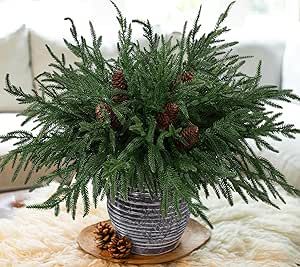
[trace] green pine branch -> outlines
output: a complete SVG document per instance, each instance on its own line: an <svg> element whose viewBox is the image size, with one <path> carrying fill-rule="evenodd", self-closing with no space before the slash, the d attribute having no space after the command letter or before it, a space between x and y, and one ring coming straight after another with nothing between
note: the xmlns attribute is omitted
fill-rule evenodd
<svg viewBox="0 0 300 267"><path fill-rule="evenodd" d="M43 73L36 78L39 89L29 94L11 83L8 75L5 90L16 98L20 104L26 104L24 124L35 120L39 134L35 135L26 131L15 131L0 137L1 142L14 141L16 148L1 159L0 166L1 170L11 161L15 162L15 173L11 179L16 179L21 171L28 168L30 161L33 165L30 174L44 168L55 168L51 173L40 178L36 186L47 185L56 180L61 184L55 193L44 203L30 207L44 209L55 209L56 215L63 202L75 218L78 199L82 198L85 216L89 212L92 200L94 205L106 195L112 198L119 196L126 199L130 189L147 190L153 195L161 195L163 215L172 206L179 211L179 203L184 200L192 213L208 222L202 202L203 193L207 198L213 191L219 198L224 197L233 206L233 192L238 193L247 204L250 198L278 207L273 198L283 200L278 190L278 186L294 195L300 195L299 191L287 183L283 175L267 160L256 155L249 143L251 139L258 148L279 152L268 140L279 141L283 138L294 138L300 131L290 124L281 121L281 103L300 100L291 90L278 89L274 86L260 86L261 62L257 68L257 72L252 78L240 71L247 58L232 53L232 48L237 42L225 43L222 36L229 30L223 23L228 14L229 8L221 15L213 31L199 36L201 7L191 28L185 23L182 37L177 41L156 33L149 21L133 20L142 27L147 44L144 48L136 41L132 40L132 28L114 2L117 12L117 19L120 26L118 46L119 56L114 59L106 59L101 51L102 37L96 35L96 30L90 21L91 41L78 34L74 22L69 18L72 41L64 40L67 47L78 59L74 65L67 65L64 55L56 56L48 45L47 49L53 59L52 71ZM164 111L165 104L172 102L179 106L177 120L166 130L160 130L157 124L157 114ZM199 141L189 150L179 150L175 142L187 142L179 134L190 122L198 126L200 133ZM127 84L127 91L112 87L112 77L116 70L122 70ZM99 120L95 113L96 106L102 102L110 107L111 111L103 111L103 119ZM181 73L193 73L193 80L186 82L180 81ZM119 94L127 96L128 100L120 103L113 101L112 97ZM112 127L112 111L121 125L117 130ZM92 196L88 195L88 183L92 184ZM268 106L275 107L278 111L269 111Z"/></svg>

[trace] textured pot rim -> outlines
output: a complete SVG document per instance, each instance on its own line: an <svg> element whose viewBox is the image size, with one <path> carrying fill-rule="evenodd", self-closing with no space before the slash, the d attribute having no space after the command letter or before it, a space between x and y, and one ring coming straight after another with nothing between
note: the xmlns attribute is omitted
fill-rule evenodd
<svg viewBox="0 0 300 267"><path fill-rule="evenodd" d="M127 225L121 222L120 223L120 219L115 217L116 216L110 216L112 219L117 220L119 221L119 225L121 225L125 227L127 227L127 229L136 230L134 227L130 227ZM149 231L150 229L152 234L153 233L156 234L161 233L161 231L156 231L152 230L154 228L149 227ZM183 222L178 226L177 230L178 229L182 228L180 227L184 228L186 227L183 227L184 223ZM174 232L176 228L172 228L172 232ZM146 229L148 228L143 225L144 229Z"/></svg>
<svg viewBox="0 0 300 267"><path fill-rule="evenodd" d="M168 212L166 216L162 217L167 220L167 219L172 217L175 215L179 216L180 218L180 214L181 214L183 217L185 213L188 212L188 208L184 207L181 207L180 209L180 213L179 215L176 210ZM114 204L109 201L107 203L110 207L114 207L115 210L119 211L119 212L123 210L125 211L127 207L130 207L130 206L126 206L121 203L122 207L121 205L122 208L117 207L113 206ZM142 212L136 207L133 208L131 205L131 211L134 214L138 216L143 214L145 212ZM151 209L152 211L154 210L158 212L158 214L161 214L161 209L159 208L155 209ZM126 216L128 214L124 213L125 214L120 213L118 214ZM156 217L159 217L159 215L156 215ZM143 210L146 211L146 210L147 209Z"/></svg>

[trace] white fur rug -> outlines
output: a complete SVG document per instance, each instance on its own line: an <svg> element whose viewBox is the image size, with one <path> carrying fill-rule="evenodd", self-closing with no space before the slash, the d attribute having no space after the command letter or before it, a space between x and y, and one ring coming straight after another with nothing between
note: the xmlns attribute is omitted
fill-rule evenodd
<svg viewBox="0 0 300 267"><path fill-rule="evenodd" d="M212 197L205 202L211 210L208 214L215 227L212 233L212 238L204 247L178 262L154 266L183 267L211 266L250 267L254 266L275 267L295 266L300 265L300 200L284 195L288 205L281 205L282 210L276 210L264 204L252 202L248 206L237 198L235 207L230 207L224 202ZM81 218L81 210L79 205L77 220L73 221L68 214L62 212L59 217L55 217L52 211L40 211L23 208L14 210L14 214L9 218L0 220L0 266L41 267L60 267L64 266L77 267L85 266L93 267L104 266L115 267L121 265L111 264L88 255L79 249L76 243L76 238L81 229L88 225L107 218L105 203L101 203L101 208L94 210L85 218ZM54 190L54 186L35 191L30 197L30 202L42 201Z"/></svg>

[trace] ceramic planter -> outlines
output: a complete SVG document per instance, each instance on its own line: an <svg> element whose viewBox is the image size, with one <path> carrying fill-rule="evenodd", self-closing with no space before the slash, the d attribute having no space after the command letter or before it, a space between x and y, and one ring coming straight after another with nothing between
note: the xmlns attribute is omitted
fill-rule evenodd
<svg viewBox="0 0 300 267"><path fill-rule="evenodd" d="M119 235L125 235L130 238L133 244L132 253L142 255L160 255L171 251L177 247L180 239L187 225L190 215L187 205L183 201L180 205L181 217L176 213L175 209L170 208L166 216L161 216L160 205L160 199L158 198L152 199L148 193L134 192L136 193L130 193L126 201L116 198L114 202L108 198L107 204L108 208L108 212L112 223Z"/></svg>

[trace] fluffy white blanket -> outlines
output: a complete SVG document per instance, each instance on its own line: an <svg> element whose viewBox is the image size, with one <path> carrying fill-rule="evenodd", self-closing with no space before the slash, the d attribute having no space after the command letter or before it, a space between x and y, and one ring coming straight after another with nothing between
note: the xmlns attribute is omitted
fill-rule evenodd
<svg viewBox="0 0 300 267"><path fill-rule="evenodd" d="M281 206L281 210L276 210L264 204L253 202L247 205L237 198L234 207L229 207L225 202L212 197L205 202L211 210L208 214L215 227L212 233L212 238L204 247L178 262L158 266L178 267L217 266L243 267L260 266L273 266L280 267L300 265L300 200L284 194L287 204ZM111 264L88 255L79 249L76 243L76 239L80 230L86 226L107 218L105 203L101 203L100 208L94 210L85 218L81 218L82 210L79 204L78 217L74 222L67 213L62 212L59 217L55 217L52 211L45 211L31 210L24 208L14 210L14 214L9 218L0 220L0 266L40 267L53 266L88 267L105 266L115 267L120 265ZM54 190L54 186L37 190L30 197L30 202L41 201Z"/></svg>

